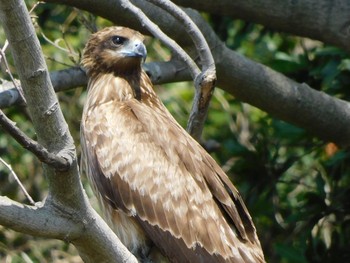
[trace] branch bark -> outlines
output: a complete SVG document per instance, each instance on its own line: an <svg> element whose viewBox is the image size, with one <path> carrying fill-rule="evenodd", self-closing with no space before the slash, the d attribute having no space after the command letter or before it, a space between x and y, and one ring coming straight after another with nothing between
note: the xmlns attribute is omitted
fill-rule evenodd
<svg viewBox="0 0 350 263"><path fill-rule="evenodd" d="M215 63L209 47L203 35L194 22L190 19L186 13L171 2L166 0L149 0L149 1L165 10L175 17L184 27L185 30L192 40L200 60L198 63L201 65L202 72L194 77L195 90L195 94L187 126L187 130L197 141L201 141L201 136L208 111L209 105L215 85L216 79L216 74Z"/></svg>
<svg viewBox="0 0 350 263"><path fill-rule="evenodd" d="M312 0L296 1L282 0L278 1L270 0L240 0L236 1L226 0L211 1L191 0L173 0L173 2L181 6L193 8L197 10L207 12L212 14L229 16L234 19L240 19L251 22L261 24L272 29L300 36L319 40L325 43L337 46L350 53L350 2L346 0L335 1L321 0Z"/></svg>
<svg viewBox="0 0 350 263"><path fill-rule="evenodd" d="M272 115L303 128L322 139L326 141L331 141L345 147L350 145L350 103L346 101L331 97L323 92L316 91L304 83L300 84L265 66L254 62L239 55L224 47L216 56L219 61L226 60L217 64L218 71L222 77L221 82L218 83L236 97L244 101L268 112Z"/></svg>
<svg viewBox="0 0 350 263"><path fill-rule="evenodd" d="M74 144L55 95L37 37L24 1L20 0L9 1L5 0L0 0L0 18L10 45L16 69L19 76L27 104L39 142L52 154L65 153L65 157L71 165L67 171L61 171L48 165L44 165L45 175L49 182L49 194L44 203L37 206L24 206L5 197L0 197L0 224L21 232L45 237L56 238L71 242L76 246L81 256L85 262L137 262L135 258L122 244L115 234L97 214L90 205L81 184L78 169Z"/></svg>

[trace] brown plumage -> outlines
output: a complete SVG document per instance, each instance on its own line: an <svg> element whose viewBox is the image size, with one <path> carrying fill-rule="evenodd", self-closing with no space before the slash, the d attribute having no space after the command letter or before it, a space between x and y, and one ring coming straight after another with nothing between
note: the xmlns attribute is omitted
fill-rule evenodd
<svg viewBox="0 0 350 263"><path fill-rule="evenodd" d="M179 262L264 262L262 250L252 220L238 192L223 171L212 158L172 117L153 90L151 81L140 66L146 55L142 34L130 29L121 27L110 27L93 34L85 48L82 63L86 70L89 79L87 100L84 109L81 126L82 165L102 205L106 220L122 241L140 260Z"/></svg>

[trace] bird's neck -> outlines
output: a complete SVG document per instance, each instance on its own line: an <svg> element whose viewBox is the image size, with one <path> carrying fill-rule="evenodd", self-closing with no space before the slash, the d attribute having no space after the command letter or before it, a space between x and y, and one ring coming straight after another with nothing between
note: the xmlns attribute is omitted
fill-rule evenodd
<svg viewBox="0 0 350 263"><path fill-rule="evenodd" d="M134 99L141 101L145 96L147 94L154 94L151 83L147 75L144 71L140 70L137 74L120 74L116 75L115 73L101 74L93 76L90 76L88 86L88 94L87 103L91 106L109 102L110 101L124 101Z"/></svg>

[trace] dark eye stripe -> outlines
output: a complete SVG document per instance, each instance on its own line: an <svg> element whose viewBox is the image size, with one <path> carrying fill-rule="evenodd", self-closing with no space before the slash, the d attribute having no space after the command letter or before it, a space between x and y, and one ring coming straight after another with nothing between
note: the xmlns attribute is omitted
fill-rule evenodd
<svg viewBox="0 0 350 263"><path fill-rule="evenodd" d="M122 45L127 39L123 37L119 36L113 36L111 40L112 40L113 44L118 45Z"/></svg>

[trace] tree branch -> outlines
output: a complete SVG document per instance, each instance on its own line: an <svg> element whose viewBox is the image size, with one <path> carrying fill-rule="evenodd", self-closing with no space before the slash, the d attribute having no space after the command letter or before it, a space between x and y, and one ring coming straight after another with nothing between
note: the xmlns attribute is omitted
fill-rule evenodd
<svg viewBox="0 0 350 263"><path fill-rule="evenodd" d="M1 79L0 80L2 83L0 86L0 109L6 108L12 106L10 105L19 104L23 104L24 100L19 91L18 88L20 86L20 82L16 80L17 84L15 86L13 82Z"/></svg>
<svg viewBox="0 0 350 263"><path fill-rule="evenodd" d="M68 171L61 171L44 164L44 171L49 183L49 194L43 206L39 208L20 205L4 197L0 197L0 223L21 232L66 240L72 242L77 248L82 258L87 262L137 262L134 256L130 253L113 232L91 207L81 185L78 169L74 144L65 121L49 78L46 66L36 34L24 2L20 0L9 1L5 0L0 0L0 18L10 45L15 64L23 89L27 104L39 142L52 153L66 153L65 158L72 161Z"/></svg>
<svg viewBox="0 0 350 263"><path fill-rule="evenodd" d="M47 238L57 238L74 244L83 260L88 263L100 262L105 263L114 262L137 263L136 258L124 247L120 241L93 209L81 210L76 210L76 208L63 207L48 196L46 203L38 203L34 206L23 205L6 197L0 196L0 224L16 231L36 236Z"/></svg>
<svg viewBox="0 0 350 263"><path fill-rule="evenodd" d="M327 0L314 0L294 1L282 0L278 1L270 0L260 0L256 1L238 0L235 1L227 0L207 1L197 0L173 0L173 2L181 6L188 7L201 11L223 16L228 16L234 19L239 19L263 25L268 28L278 31L319 40L325 43L337 46L350 53L350 2L346 0L331 2Z"/></svg>
<svg viewBox="0 0 350 263"><path fill-rule="evenodd" d="M217 61L223 61L217 64L217 68L222 80L217 83L230 93L235 95L239 99L270 113L270 114L307 130L311 133L326 141L331 141L341 146L346 147L350 145L350 103L346 101L331 97L324 92L320 92L311 88L305 83L300 84L265 66L254 62L235 53L225 47L216 54Z"/></svg>
<svg viewBox="0 0 350 263"><path fill-rule="evenodd" d="M50 78L55 91L56 92L72 89L78 87L82 87L87 85L87 79L85 71L82 68L78 67L71 67L73 68L63 69L65 70L54 71L50 73Z"/></svg>
<svg viewBox="0 0 350 263"><path fill-rule="evenodd" d="M64 70L54 71L50 73L50 78L55 92L58 92L76 88L86 86L87 82L86 72L80 67L72 67ZM11 82L5 80L1 80L3 85L0 85L0 109L7 108L15 104L26 104L17 88L21 88L21 84L18 80L16 86Z"/></svg>
<svg viewBox="0 0 350 263"><path fill-rule="evenodd" d="M6 197L0 196L0 224L19 232L49 238L60 238L68 241L77 238L82 229L82 226L78 226L75 222L71 221L68 215L64 218L60 215L55 216L52 210L40 203L38 203L34 206L23 205ZM67 231L68 228L71 231Z"/></svg>
<svg viewBox="0 0 350 263"><path fill-rule="evenodd" d="M215 63L209 47L203 35L195 23L191 20L187 14L171 2L164 0L148 0L151 2L162 8L174 16L184 27L187 33L191 38L193 42L200 59L199 64L203 65L201 74L198 74L194 80L195 86L195 94L187 127L187 131L198 141L200 141L201 136L208 111L209 104L213 93L216 77Z"/></svg>
<svg viewBox="0 0 350 263"><path fill-rule="evenodd" d="M68 160L58 155L50 153L47 149L35 141L30 138L25 134L16 126L14 122L12 122L0 109L0 126L7 132L21 145L26 149L30 151L35 155L36 155L39 160L61 171L65 171L68 170L71 164Z"/></svg>
<svg viewBox="0 0 350 263"><path fill-rule="evenodd" d="M181 61L174 59L167 62L152 62L144 64L143 67L152 80L153 84L160 84L172 82L187 81L191 80L191 75L189 74L188 67ZM79 87L83 87L87 85L87 79L85 71L79 67L66 68L67 69L50 72L50 78L55 91L56 92L66 91L72 89ZM1 79L2 84L0 86L0 109L8 108L13 105L24 104L24 101L15 85L11 82ZM17 82L17 87L21 87L21 83L16 80Z"/></svg>
<svg viewBox="0 0 350 263"><path fill-rule="evenodd" d="M191 76L188 70L187 71L187 67L183 62L176 59L171 60L166 62L156 62L144 63L143 68L147 74L150 78L153 84L159 84L175 82L186 81L191 80Z"/></svg>

